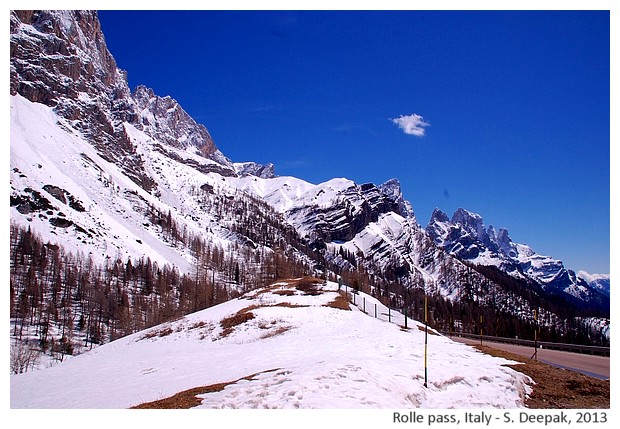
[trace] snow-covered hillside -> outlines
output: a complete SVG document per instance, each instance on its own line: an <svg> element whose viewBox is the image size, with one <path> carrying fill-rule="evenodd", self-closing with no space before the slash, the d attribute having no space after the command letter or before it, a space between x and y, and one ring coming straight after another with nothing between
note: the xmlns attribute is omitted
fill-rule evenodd
<svg viewBox="0 0 620 429"><path fill-rule="evenodd" d="M505 365L515 363L489 356L430 331L428 337L428 387L424 388L424 325L408 319L408 328L404 330L402 315L392 313L371 297L361 293L355 297L359 307L347 303L338 291L338 284L307 279L278 282L267 288L250 292L239 298L112 342L52 367L11 377L11 408L127 408L169 397L185 390L222 383L227 384L222 390L196 395L200 400L196 408L311 408L334 409L363 408L520 408L530 390L529 378ZM364 304L366 313L360 310Z"/></svg>
<svg viewBox="0 0 620 429"><path fill-rule="evenodd" d="M610 295L610 276L605 274L591 274L585 271L581 270L576 274L581 278L585 280L591 287L598 290L602 293L608 296Z"/></svg>
<svg viewBox="0 0 620 429"><path fill-rule="evenodd" d="M119 171L118 166L103 159L83 137L62 127L62 121L49 107L31 102L16 94L11 99L11 184L13 197L23 200L12 206L11 219L18 224L31 227L42 235L44 239L90 256L96 261L102 263L107 258L135 258L146 255L155 260L172 263L184 269L188 266L188 262L143 228L144 216L139 208L144 201L156 203L155 198L135 184ZM44 211L32 203L42 201L46 206ZM70 205L67 200L69 196L80 205ZM48 190L59 190L54 198Z"/></svg>

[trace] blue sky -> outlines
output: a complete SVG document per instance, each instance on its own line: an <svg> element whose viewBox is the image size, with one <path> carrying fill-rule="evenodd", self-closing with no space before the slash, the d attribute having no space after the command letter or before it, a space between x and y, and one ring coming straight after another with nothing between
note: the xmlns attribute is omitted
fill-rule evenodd
<svg viewBox="0 0 620 429"><path fill-rule="evenodd" d="M608 274L610 254L610 19L609 11L114 11L101 11L99 15L108 46L119 67L127 71L131 88L143 83L161 96L173 96L192 117L207 127L221 151L233 161L273 162L279 175L291 175L316 183L338 177L379 184L394 177L400 180L404 195L412 204L419 223L425 227L436 206L451 216L459 206L482 215L485 225L507 228L513 241L530 245L535 251L563 260L568 268Z"/></svg>

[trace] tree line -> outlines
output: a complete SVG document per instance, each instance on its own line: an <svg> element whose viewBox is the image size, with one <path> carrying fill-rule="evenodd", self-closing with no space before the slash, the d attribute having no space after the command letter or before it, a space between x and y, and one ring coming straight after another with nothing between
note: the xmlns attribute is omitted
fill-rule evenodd
<svg viewBox="0 0 620 429"><path fill-rule="evenodd" d="M268 285L278 278L306 274L307 268L302 262L294 263L284 250L234 245L229 249L192 235L186 235L194 259L192 271L181 274L177 268L168 264L161 264L146 257L125 260L108 258L104 264L96 263L91 256L69 252L58 245L45 242L32 229L10 224L10 300L11 336L15 345L24 344L62 361L66 355L70 355L182 316L229 300L248 290Z"/></svg>

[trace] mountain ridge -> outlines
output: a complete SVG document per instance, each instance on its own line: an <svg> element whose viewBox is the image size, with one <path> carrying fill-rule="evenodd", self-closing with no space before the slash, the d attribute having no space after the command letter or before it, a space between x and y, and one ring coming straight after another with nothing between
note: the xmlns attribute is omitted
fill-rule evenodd
<svg viewBox="0 0 620 429"><path fill-rule="evenodd" d="M496 266L516 278L526 278L534 281L544 288L565 293L584 300L597 299L594 295L599 295L598 290L591 286L588 280L578 276L575 271L565 268L562 261L538 254L527 245L514 243L510 237L507 229L501 228L497 231L490 225L485 228L482 217L478 214L460 208L455 211L451 219L439 209L435 209L425 230L431 237L436 245L440 246L455 256L476 264Z"/></svg>

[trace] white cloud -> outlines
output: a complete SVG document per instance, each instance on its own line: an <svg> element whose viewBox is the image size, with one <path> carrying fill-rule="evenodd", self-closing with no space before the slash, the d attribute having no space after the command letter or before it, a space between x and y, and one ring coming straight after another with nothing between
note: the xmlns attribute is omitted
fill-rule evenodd
<svg viewBox="0 0 620 429"><path fill-rule="evenodd" d="M424 127L430 126L430 124L424 121L422 116L414 113L410 115L402 115L398 118L393 119L389 119L394 123L407 134L412 135L419 137L423 137L425 135L425 131Z"/></svg>

